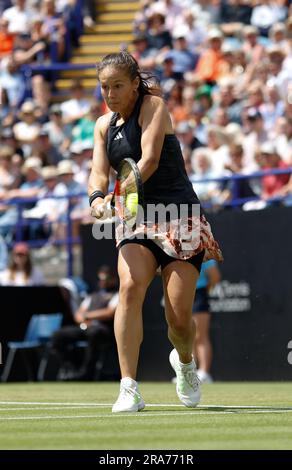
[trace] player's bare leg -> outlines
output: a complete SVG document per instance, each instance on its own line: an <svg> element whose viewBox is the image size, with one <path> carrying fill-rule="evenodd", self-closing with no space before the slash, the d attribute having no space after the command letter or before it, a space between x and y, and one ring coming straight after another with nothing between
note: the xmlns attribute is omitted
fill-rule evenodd
<svg viewBox="0 0 292 470"><path fill-rule="evenodd" d="M142 307L146 292L149 285L155 275L157 267L157 262L149 249L141 245L135 244L126 244L119 251L118 269L120 280L119 303L115 315L115 333L117 344L122 379L120 395L113 408L113 412L128 411L138 411L144 407L144 403L141 397L135 380L140 348L143 336Z"/></svg>
<svg viewBox="0 0 292 470"><path fill-rule="evenodd" d="M199 381L197 377L196 366L192 355L195 327L192 318L192 308L196 286L199 274L196 268L189 263L180 261L169 263L162 272L165 300L165 312L168 325L168 336L175 349L172 350L170 356L170 362L177 375L177 393L179 398L185 406L194 407L200 402L200 396Z"/></svg>

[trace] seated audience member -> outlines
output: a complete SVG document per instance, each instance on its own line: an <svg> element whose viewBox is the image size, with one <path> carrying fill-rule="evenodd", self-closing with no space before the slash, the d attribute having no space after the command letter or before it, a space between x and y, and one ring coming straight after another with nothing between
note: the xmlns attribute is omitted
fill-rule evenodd
<svg viewBox="0 0 292 470"><path fill-rule="evenodd" d="M62 375L59 372L59 377L69 380L91 380L94 378L95 368L98 357L98 352L101 348L114 340L113 320L118 301L117 277L109 266L103 266L98 271L98 289L90 295L86 297L75 314L74 319L76 324L63 327L54 334L52 342L52 349L56 351L61 361L61 370L63 374L74 350L74 346L77 341L87 341L88 343L80 370L76 373L69 373Z"/></svg>

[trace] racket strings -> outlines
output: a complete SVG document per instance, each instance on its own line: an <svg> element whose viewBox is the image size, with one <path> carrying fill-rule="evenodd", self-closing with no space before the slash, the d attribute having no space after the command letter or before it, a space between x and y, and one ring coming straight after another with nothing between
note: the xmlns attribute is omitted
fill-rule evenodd
<svg viewBox="0 0 292 470"><path fill-rule="evenodd" d="M138 189L135 176L130 165L124 165L121 172L119 176L119 181L118 190L119 194L117 194L117 208L119 216L124 220L128 220L133 218L133 214L127 206L127 199L129 195L136 195L138 200Z"/></svg>

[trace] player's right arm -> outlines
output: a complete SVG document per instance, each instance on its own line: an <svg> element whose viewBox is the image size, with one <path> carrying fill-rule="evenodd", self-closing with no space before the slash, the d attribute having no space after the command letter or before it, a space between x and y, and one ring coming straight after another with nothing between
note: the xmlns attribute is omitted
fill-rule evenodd
<svg viewBox="0 0 292 470"><path fill-rule="evenodd" d="M106 150L106 139L110 120L112 113L107 113L99 118L96 123L94 133L94 144L92 166L91 172L89 177L88 190L89 197L95 190L99 190L106 194L108 190L110 166ZM104 199L100 198L96 198L91 204L92 212L92 216L97 217L101 217L104 210Z"/></svg>

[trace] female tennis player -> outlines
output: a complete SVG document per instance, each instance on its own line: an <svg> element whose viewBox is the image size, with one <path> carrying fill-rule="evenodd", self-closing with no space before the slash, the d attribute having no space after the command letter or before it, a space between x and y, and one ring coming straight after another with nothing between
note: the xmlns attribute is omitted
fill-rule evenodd
<svg viewBox="0 0 292 470"><path fill-rule="evenodd" d="M177 234L180 220L173 220L174 224L155 224L156 237L151 236L152 231L143 239L133 235L118 239L118 270L120 281L119 303L115 315L115 330L121 374L120 394L112 409L113 412L136 412L142 410L145 406L136 381L136 374L140 347L143 335L142 318L142 305L148 287L160 266L165 296L165 312L168 325L168 337L174 348L170 354L170 362L177 375L177 394L181 402L187 407L194 407L200 402L200 390L196 366L192 354L194 331L194 324L192 320L192 308L197 280L203 260L212 259L223 260L220 249L203 214L201 214L199 225L195 216L188 218L188 224L196 228L197 234L185 250ZM166 206L171 203L178 207L184 203L190 209L199 202L191 184L188 180L180 147L174 133L167 107L158 92L157 86L142 74L135 59L127 51L108 55L96 67L103 97L110 111L98 119L96 124L92 171L89 180L88 194L93 216L100 218L104 214L108 191L110 167L117 169L122 160L130 157L137 163L143 183L144 193L144 208L148 208L150 204L161 204ZM147 212L144 227L149 226Z"/></svg>

